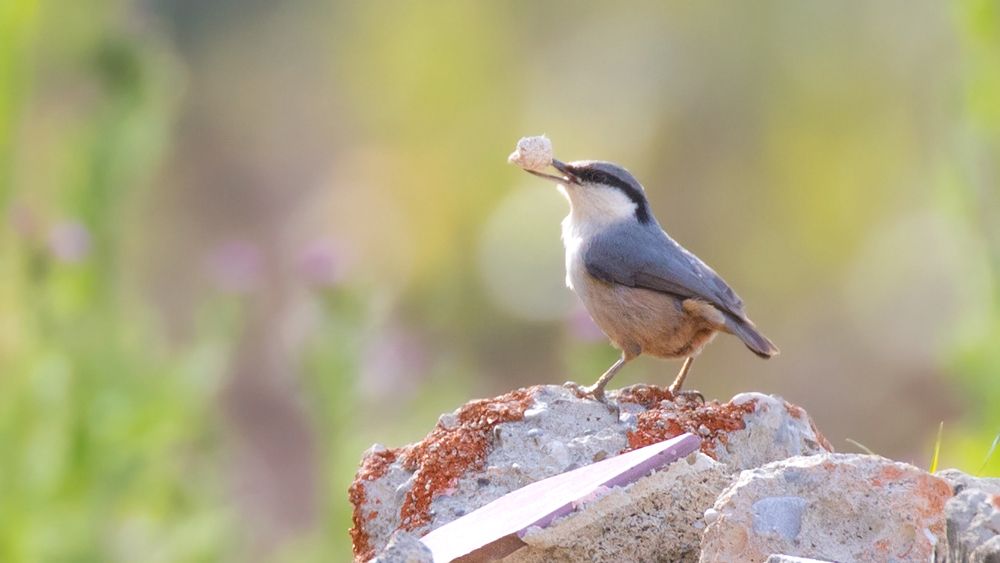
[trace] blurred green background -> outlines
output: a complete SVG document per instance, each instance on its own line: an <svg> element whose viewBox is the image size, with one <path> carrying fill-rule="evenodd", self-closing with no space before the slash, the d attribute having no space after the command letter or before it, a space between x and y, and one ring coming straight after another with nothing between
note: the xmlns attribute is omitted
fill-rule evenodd
<svg viewBox="0 0 1000 563"><path fill-rule="evenodd" d="M349 561L347 489L362 451L376 441L396 447L424 436L438 416L470 400L534 383L591 382L617 357L564 285L559 223L568 208L553 187L505 163L519 137L546 133L561 160L606 159L625 165L646 185L656 216L672 236L716 269L745 299L750 315L783 351L770 362L759 361L732 337L720 337L696 362L689 385L722 400L747 389L775 393L805 407L839 451L856 451L848 437L884 455L928 466L939 421L945 421L941 464L977 473L1000 425L1000 4L994 0L702 2L346 2L238 0L0 0L0 561ZM615 385L671 382L679 364L640 358L616 377ZM1000 477L1000 455L981 472Z"/></svg>

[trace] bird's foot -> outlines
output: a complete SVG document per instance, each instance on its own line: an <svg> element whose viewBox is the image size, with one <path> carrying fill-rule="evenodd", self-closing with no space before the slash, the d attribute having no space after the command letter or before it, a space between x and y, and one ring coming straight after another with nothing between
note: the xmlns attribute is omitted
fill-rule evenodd
<svg viewBox="0 0 1000 563"><path fill-rule="evenodd" d="M689 356L684 362L680 371L674 381L669 387L668 390L675 399L682 397L695 399L695 403L699 398L702 404L706 403L704 397L699 391L682 391L681 388L694 360L694 356Z"/></svg>
<svg viewBox="0 0 1000 563"><path fill-rule="evenodd" d="M589 398L604 405L610 410L616 414L619 410L618 406L609 402L604 391L604 386L596 383L590 386L582 386L574 382L566 382L563 387L570 389L580 398Z"/></svg>
<svg viewBox="0 0 1000 563"><path fill-rule="evenodd" d="M685 400L690 400L696 402L696 403L700 401L701 404L705 404L705 400L704 396L701 392L694 390L686 390L674 389L672 385L668 390L675 399L682 398Z"/></svg>
<svg viewBox="0 0 1000 563"><path fill-rule="evenodd" d="M563 387L571 390L580 398L591 398L596 401L607 404L607 398L604 392L604 387L596 384L589 386L583 386L571 381L563 383Z"/></svg>

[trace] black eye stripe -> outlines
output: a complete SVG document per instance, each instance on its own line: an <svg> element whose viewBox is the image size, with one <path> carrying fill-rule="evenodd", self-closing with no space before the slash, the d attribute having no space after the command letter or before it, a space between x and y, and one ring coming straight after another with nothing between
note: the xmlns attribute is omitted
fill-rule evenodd
<svg viewBox="0 0 1000 563"><path fill-rule="evenodd" d="M650 215L647 201L643 193L629 183L611 174L592 168L576 168L568 167L572 173L578 177L583 183L596 183L611 186L619 189L629 197L636 205L636 218L641 223L646 223L650 221Z"/></svg>

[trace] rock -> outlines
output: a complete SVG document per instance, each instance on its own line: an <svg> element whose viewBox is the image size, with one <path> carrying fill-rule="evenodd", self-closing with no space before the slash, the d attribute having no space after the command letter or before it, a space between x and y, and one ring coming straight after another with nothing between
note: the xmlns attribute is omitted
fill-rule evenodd
<svg viewBox="0 0 1000 563"><path fill-rule="evenodd" d="M910 465L874 456L830 453L806 457L795 457L743 472L718 499L713 508L718 514L706 530L702 543L701 562L762 562L775 553L835 561L930 561L934 555L936 542L945 534L944 506L953 492L946 481Z"/></svg>
<svg viewBox="0 0 1000 563"><path fill-rule="evenodd" d="M949 482L957 483L955 487L959 492L945 504L945 513L947 520L947 535L938 553L947 554L943 561L953 563L1000 561L1000 495L995 492L998 479L980 479L969 476L956 470L949 470Z"/></svg>
<svg viewBox="0 0 1000 563"><path fill-rule="evenodd" d="M996 563L1000 562L1000 536L994 536L978 547L969 557L969 563Z"/></svg>
<svg viewBox="0 0 1000 563"><path fill-rule="evenodd" d="M391 537L387 545L371 563L435 563L430 549L425 546L415 535L402 531L397 531Z"/></svg>
<svg viewBox="0 0 1000 563"><path fill-rule="evenodd" d="M715 401L703 405L690 401L673 401L669 391L650 386L635 386L607 393L613 409L558 386L536 386L491 399L474 401L443 417L423 441L396 449L376 447L365 453L355 481L349 489L354 510L352 534L356 562L368 561L398 528L422 535L530 483L689 432L702 437L701 452L722 464L721 471L730 473L794 455L819 453L832 450L803 410L773 396L746 393L723 405ZM699 521L710 503L700 507L691 522Z"/></svg>
<svg viewBox="0 0 1000 563"><path fill-rule="evenodd" d="M637 413L636 428L628 434L629 446L633 448L660 441L684 432L697 433L702 436L702 452L723 463L729 472L737 472L796 455L811 455L834 450L818 430L804 410L777 397L756 393L746 393L735 396L730 402L723 404L713 401L696 407L686 402L675 404L670 399L669 391L646 385L637 385L609 393L618 403L639 405L644 408Z"/></svg>
<svg viewBox="0 0 1000 563"><path fill-rule="evenodd" d="M580 511L555 522L546 528L532 530L521 539L529 545L500 560L504 563L520 563L620 562L697 561L701 535L705 525L703 518L704 507L712 504L716 496L728 482L729 476L722 464L699 452L627 487L613 490Z"/></svg>
<svg viewBox="0 0 1000 563"><path fill-rule="evenodd" d="M1000 494L1000 478L980 477L975 477L967 474L957 469L943 469L934 474L946 480L953 488L956 495L965 489L970 488L980 489L991 494Z"/></svg>
<svg viewBox="0 0 1000 563"><path fill-rule="evenodd" d="M729 404L736 406L750 406L754 407L743 418L745 428L726 435L724 443L719 443L715 450L717 460L725 463L733 472L758 467L770 462L796 456L811 455L825 451L832 452L832 448L816 428L804 410L785 401L779 397L755 393L744 393L733 397ZM716 435L716 441L723 437Z"/></svg>
<svg viewBox="0 0 1000 563"><path fill-rule="evenodd" d="M777 554L773 554L766 559L766 563L831 563L815 559L792 556Z"/></svg>

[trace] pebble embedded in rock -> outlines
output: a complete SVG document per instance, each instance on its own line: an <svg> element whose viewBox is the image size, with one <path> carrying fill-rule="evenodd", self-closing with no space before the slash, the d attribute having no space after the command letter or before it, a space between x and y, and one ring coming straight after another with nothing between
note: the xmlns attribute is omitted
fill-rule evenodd
<svg viewBox="0 0 1000 563"><path fill-rule="evenodd" d="M753 527L755 533L763 535L773 532L778 533L787 540L793 540L800 534L802 515L806 505L806 500L799 497L783 496L781 497L769 497L758 500L752 505Z"/></svg>

